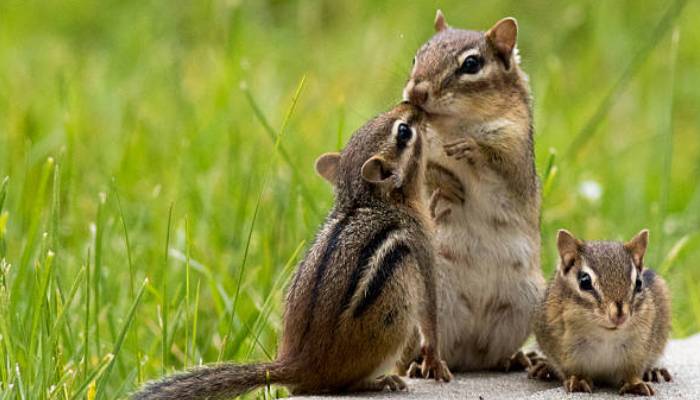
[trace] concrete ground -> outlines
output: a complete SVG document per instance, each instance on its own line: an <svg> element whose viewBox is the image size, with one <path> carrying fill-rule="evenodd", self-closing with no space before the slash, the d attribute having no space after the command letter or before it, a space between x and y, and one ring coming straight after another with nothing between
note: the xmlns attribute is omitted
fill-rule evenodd
<svg viewBox="0 0 700 400"><path fill-rule="evenodd" d="M392 400L405 399L473 399L477 400L504 399L530 399L543 400L569 398L602 399L621 399L615 388L594 388L594 394L577 394L567 395L560 383L554 382L548 383L528 379L526 373L473 373L456 375L454 380L448 384L412 379L408 381L409 387L408 392L363 393L343 396L320 396L296 397L296 399L316 400L334 398L346 400L371 398ZM667 349L662 365L667 367L673 376L673 382L653 384L656 391L655 399L700 399L700 334L689 338L671 341ZM623 398L633 398L628 395Z"/></svg>

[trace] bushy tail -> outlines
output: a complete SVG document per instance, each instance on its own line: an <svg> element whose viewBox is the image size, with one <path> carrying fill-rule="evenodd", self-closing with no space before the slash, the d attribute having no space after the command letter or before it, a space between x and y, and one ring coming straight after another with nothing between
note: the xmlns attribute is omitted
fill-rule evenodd
<svg viewBox="0 0 700 400"><path fill-rule="evenodd" d="M167 377L159 381L150 382L132 397L133 400L170 400L203 399L211 400L230 399L261 386L268 384L286 384L293 383L292 371L283 362L277 361L271 363L238 365L234 364L222 364L202 367Z"/></svg>

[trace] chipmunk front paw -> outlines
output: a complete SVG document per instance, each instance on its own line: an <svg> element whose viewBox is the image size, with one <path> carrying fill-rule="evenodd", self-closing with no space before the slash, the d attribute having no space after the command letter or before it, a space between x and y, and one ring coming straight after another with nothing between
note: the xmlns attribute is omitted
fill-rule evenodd
<svg viewBox="0 0 700 400"><path fill-rule="evenodd" d="M505 372L512 372L519 371L528 370L534 366L538 362L543 359L540 355L533 351L526 353L520 350L505 360L502 364Z"/></svg>
<svg viewBox="0 0 700 400"><path fill-rule="evenodd" d="M455 141L444 145L443 148L447 156L452 157L458 160L465 159L472 165L476 165L483 160L483 155L478 143L471 137L465 137Z"/></svg>
<svg viewBox="0 0 700 400"><path fill-rule="evenodd" d="M653 387L648 383L642 381L642 380L637 379L630 382L626 382L622 387L619 392L620 395L629 394L640 396L651 396L655 394Z"/></svg>
<svg viewBox="0 0 700 400"><path fill-rule="evenodd" d="M549 381L556 380L557 376L554 370L551 366L546 360L542 359L542 360L536 362L532 367L528 369L528 378L532 379L536 379L545 381Z"/></svg>
<svg viewBox="0 0 700 400"><path fill-rule="evenodd" d="M419 378L428 379L433 378L437 381L451 382L453 376L444 360L436 360L428 364L427 360L424 360L421 366L417 362L413 362L409 368L407 375L411 378Z"/></svg>
<svg viewBox="0 0 700 400"><path fill-rule="evenodd" d="M665 368L649 368L644 372L643 377L644 382L662 382L662 379L667 382L672 381L672 376L669 371Z"/></svg>
<svg viewBox="0 0 700 400"><path fill-rule="evenodd" d="M452 380L453 376L448 367L445 361L435 356L434 351L424 348L422 352L423 354L423 360L421 365L414 361L408 369L408 376L412 378L422 378L426 379L433 378L437 381L441 381L448 382Z"/></svg>
<svg viewBox="0 0 700 400"><path fill-rule="evenodd" d="M592 388L593 386L591 381L586 378L580 378L576 376L569 376L564 382L564 386L567 392L571 393L578 392L592 393Z"/></svg>

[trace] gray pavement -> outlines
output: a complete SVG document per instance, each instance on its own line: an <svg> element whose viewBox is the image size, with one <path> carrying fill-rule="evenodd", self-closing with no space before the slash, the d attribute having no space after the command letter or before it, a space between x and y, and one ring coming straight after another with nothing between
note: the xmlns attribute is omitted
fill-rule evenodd
<svg viewBox="0 0 700 400"><path fill-rule="evenodd" d="M319 396L297 397L295 399L322 399L337 398L347 400L368 398L393 400L404 399L473 399L477 400L504 399L529 399L544 400L568 398L605 399L621 399L615 388L604 388L596 387L593 394L566 394L560 383L556 382L547 383L528 379L525 373L471 373L456 375L454 380L448 384L419 380L408 380L409 387L408 392L390 393L364 393L340 396ZM656 391L655 399L700 399L700 334L689 338L671 341L668 347L662 364L668 368L674 378L672 382L653 384ZM635 397L627 395L626 399Z"/></svg>

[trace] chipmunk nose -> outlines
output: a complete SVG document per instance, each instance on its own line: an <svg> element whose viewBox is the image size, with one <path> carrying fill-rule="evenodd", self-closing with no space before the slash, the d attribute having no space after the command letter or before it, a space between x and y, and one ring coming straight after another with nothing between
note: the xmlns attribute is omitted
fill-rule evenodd
<svg viewBox="0 0 700 400"><path fill-rule="evenodd" d="M609 303L608 310L608 316L611 322L616 326L620 326L625 323L629 315L629 306L619 301Z"/></svg>
<svg viewBox="0 0 700 400"><path fill-rule="evenodd" d="M404 94L404 99L417 106L421 106L428 100L429 94L429 83L425 81L414 82L414 80L410 80L407 85Z"/></svg>

